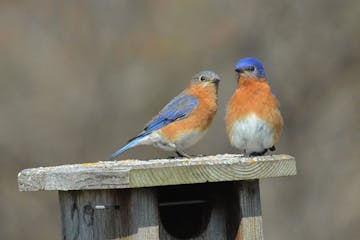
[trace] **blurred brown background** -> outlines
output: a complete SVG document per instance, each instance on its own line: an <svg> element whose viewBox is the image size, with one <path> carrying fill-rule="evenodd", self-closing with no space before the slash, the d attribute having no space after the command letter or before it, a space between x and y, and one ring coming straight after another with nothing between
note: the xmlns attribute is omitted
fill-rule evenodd
<svg viewBox="0 0 360 240"><path fill-rule="evenodd" d="M225 134L223 117L226 104L235 88L234 65L239 58L250 55L263 60L273 90L281 102L281 108L286 125L277 153L287 153L297 157L298 175L294 177L263 180L261 187L266 240L291 239L360 239L360 107L360 1L310 1L214 1L93 1L0 1L0 149L1 153L0 192L0 239L60 239L60 227L56 192L19 193L17 189L16 174L25 168L102 160L137 133L151 117L186 86L194 73L206 69L214 70L223 78L220 87L220 109L211 129L204 139L188 152L210 154L236 152L229 144ZM167 157L169 153L150 147L140 147L126 152L122 157L140 158Z"/></svg>

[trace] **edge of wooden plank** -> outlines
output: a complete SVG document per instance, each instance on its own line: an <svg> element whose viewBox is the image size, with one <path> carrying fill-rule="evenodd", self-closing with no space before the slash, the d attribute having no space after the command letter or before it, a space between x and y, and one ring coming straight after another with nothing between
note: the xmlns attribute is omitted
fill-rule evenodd
<svg viewBox="0 0 360 240"><path fill-rule="evenodd" d="M85 164L63 165L52 167L47 167L33 168L22 170L18 175L18 186L20 191L30 191L53 190L59 190L63 191L72 190L97 189L105 189L124 188L128 187L129 179L129 167L120 167L110 168L101 166L101 163L95 163L93 164Z"/></svg>
<svg viewBox="0 0 360 240"><path fill-rule="evenodd" d="M197 162L197 159L190 160L188 164L169 166L142 169L142 168L130 170L130 188L171 185L186 184L210 182L231 181L247 180L274 177L291 176L296 175L296 162L294 157L282 154L283 155L264 156L252 158L246 157L240 157L236 155L225 154L227 155L217 155L211 157L222 157L221 161L206 160L204 165L204 161Z"/></svg>
<svg viewBox="0 0 360 240"><path fill-rule="evenodd" d="M250 158L234 154L224 154L220 155L197 157L190 159L155 159L146 161L136 160L88 163L83 164L63 165L52 167L45 167L26 169L21 171L18 175L18 185L20 191L61 190L61 191L91 189L105 189L142 187L183 184L208 182L227 181L235 181L239 180L296 175L296 163L294 157L285 154Z"/></svg>

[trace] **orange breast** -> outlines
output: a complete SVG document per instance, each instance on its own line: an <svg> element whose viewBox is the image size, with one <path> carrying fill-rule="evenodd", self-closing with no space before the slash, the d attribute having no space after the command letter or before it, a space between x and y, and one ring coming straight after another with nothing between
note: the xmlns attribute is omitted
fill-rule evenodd
<svg viewBox="0 0 360 240"><path fill-rule="evenodd" d="M273 127L274 131L274 142L278 141L282 130L283 124L283 120L280 112L278 108L278 102L275 96L271 92L270 86L268 84L265 80L250 79L246 80L242 79L239 82L239 86L236 90L229 102L227 107L227 111L225 119L227 128L227 132L229 135L235 121L239 120L243 118L252 113L254 113L259 117L265 121L269 123L269 125Z"/></svg>
<svg viewBox="0 0 360 240"><path fill-rule="evenodd" d="M203 86L202 83L192 85L186 90L191 94L195 96L199 99L199 103L195 108L192 113L190 113L188 117L178 120L172 123L165 126L161 129L161 134L166 138L171 141L176 140L177 136L182 133L193 130L207 130L212 121L212 120L216 113L217 109L217 94L215 86Z"/></svg>

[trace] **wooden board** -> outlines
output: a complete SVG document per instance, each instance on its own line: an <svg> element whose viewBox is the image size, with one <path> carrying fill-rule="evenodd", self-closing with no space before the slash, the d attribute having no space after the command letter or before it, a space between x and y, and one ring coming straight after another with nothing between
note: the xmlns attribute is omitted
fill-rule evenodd
<svg viewBox="0 0 360 240"><path fill-rule="evenodd" d="M59 190L63 191L72 190L97 189L114 189L172 185L197 183L212 182L244 180L296 175L296 163L294 157L285 154L268 156L254 157L243 157L242 155L226 154L221 155L197 157L190 159L157 159L145 161L139 160L110 161L104 162L89 163L25 169L18 174L18 185L20 191Z"/></svg>
<svg viewBox="0 0 360 240"><path fill-rule="evenodd" d="M263 229L261 209L260 191L259 186L259 180L253 181L242 181L237 183L239 198L239 203L241 219L237 235L235 239L238 240L263 240Z"/></svg>
<svg viewBox="0 0 360 240"><path fill-rule="evenodd" d="M81 191L59 191L59 198L61 214L62 234L62 239L95 240L99 239L126 240L159 240L159 223L156 193L148 188L138 188L136 189L121 189Z"/></svg>

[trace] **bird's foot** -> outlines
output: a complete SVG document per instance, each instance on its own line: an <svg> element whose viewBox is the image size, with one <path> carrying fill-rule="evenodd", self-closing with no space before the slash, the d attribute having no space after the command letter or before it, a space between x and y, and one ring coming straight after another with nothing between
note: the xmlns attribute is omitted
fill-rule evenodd
<svg viewBox="0 0 360 240"><path fill-rule="evenodd" d="M177 150L176 152L179 157L186 158L191 158L191 156L181 151Z"/></svg>
<svg viewBox="0 0 360 240"><path fill-rule="evenodd" d="M271 151L275 151L276 149L276 148L274 145L268 149Z"/></svg>
<svg viewBox="0 0 360 240"><path fill-rule="evenodd" d="M253 152L249 154L249 157L263 156L268 150L269 149L265 149L261 152Z"/></svg>

